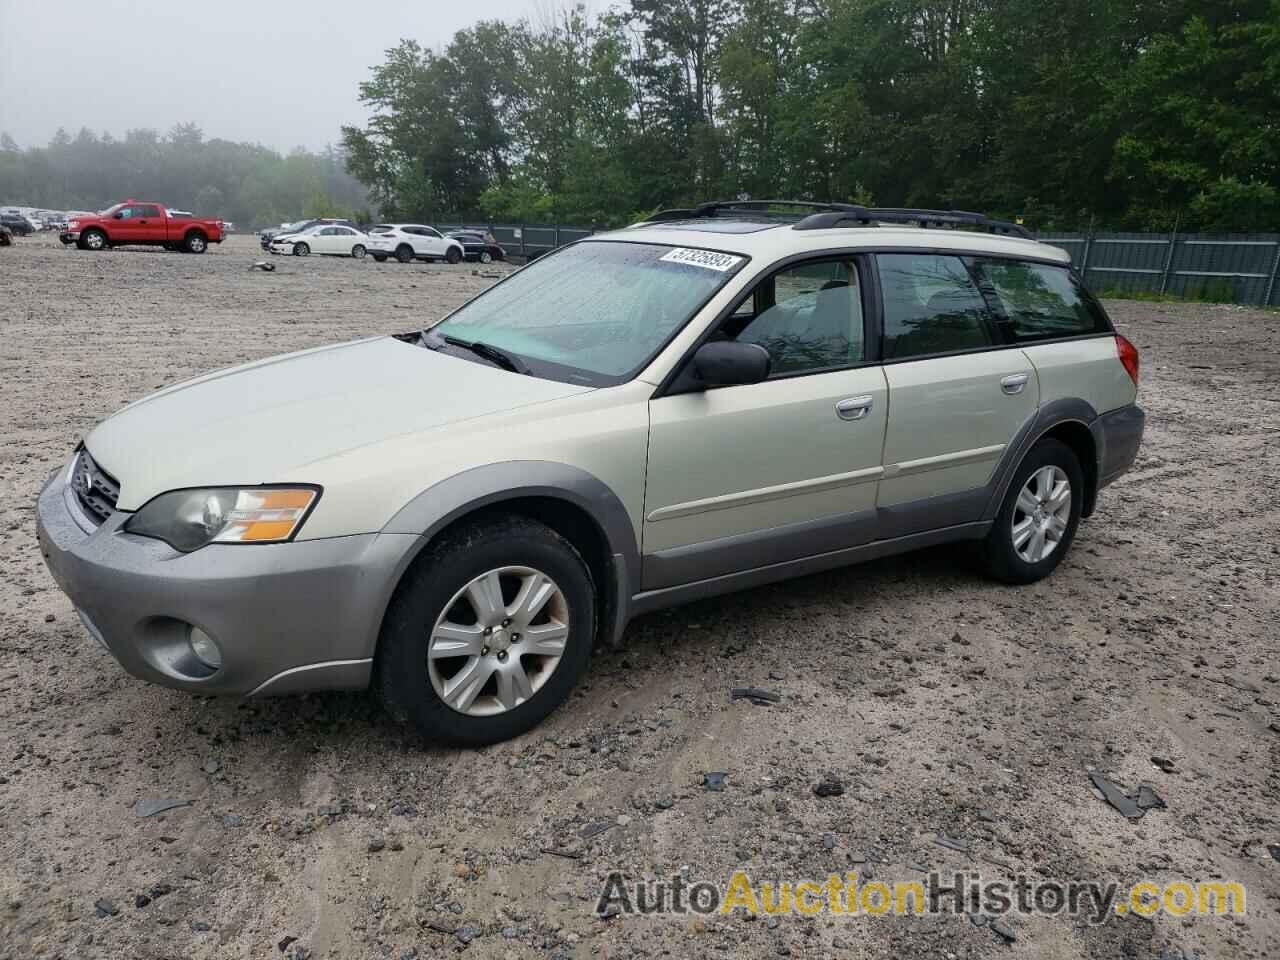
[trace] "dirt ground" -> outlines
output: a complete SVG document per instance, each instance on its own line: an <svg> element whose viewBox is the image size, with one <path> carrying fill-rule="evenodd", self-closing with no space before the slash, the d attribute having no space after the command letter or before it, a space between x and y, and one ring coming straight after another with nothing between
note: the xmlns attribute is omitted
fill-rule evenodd
<svg viewBox="0 0 1280 960"><path fill-rule="evenodd" d="M132 680L89 637L43 567L33 529L37 488L90 426L132 398L203 371L310 345L414 328L483 288L501 268L280 258L272 275L249 269L263 255L243 236L201 257L141 249L94 254L65 249L47 234L0 253L0 958L392 958L852 957L1223 958L1275 956L1280 950L1280 505L1280 314L1233 307L1108 302L1118 326L1141 347L1148 435L1136 468L1106 492L1063 567L1046 582L1017 590L978 578L962 550L934 550L717 599L635 621L620 652L598 654L580 691L542 727L515 741L472 753L423 746L360 693L247 702L194 697ZM805 880L852 872L865 881L977 872L985 879L1240 881L1248 890L1247 917L1006 917L1013 940L963 915L909 917L596 916L596 903L607 875L726 883L739 866L757 880ZM1129 821L1090 791L1091 768L1131 788L1148 782L1168 806ZM781 694L771 707L730 700L730 688L749 683ZM162 798L191 804L144 818L134 804ZM817 797L815 783L838 778L843 795ZM704 789L704 772L727 772L723 791Z"/></svg>

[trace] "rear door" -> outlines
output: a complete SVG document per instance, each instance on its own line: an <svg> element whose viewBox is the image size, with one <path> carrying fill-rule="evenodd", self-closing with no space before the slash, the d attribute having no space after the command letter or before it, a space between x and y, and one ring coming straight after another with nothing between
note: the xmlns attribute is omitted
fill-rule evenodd
<svg viewBox="0 0 1280 960"><path fill-rule="evenodd" d="M886 417L886 384L881 368L867 359L862 281L852 256L810 262L785 268L762 280L714 336L760 344L772 354L773 372L765 382L657 397L650 402L650 442L643 531L645 589L670 586L851 546L871 539Z"/></svg>
<svg viewBox="0 0 1280 960"><path fill-rule="evenodd" d="M889 393L889 411L878 503L882 510L882 537L899 536L920 530L978 519L986 500L984 488L1019 428L1036 414L1040 390L1033 365L1020 349L1005 347L1004 337L966 263L960 257L930 252L877 253L876 258L882 305L882 354Z"/></svg>

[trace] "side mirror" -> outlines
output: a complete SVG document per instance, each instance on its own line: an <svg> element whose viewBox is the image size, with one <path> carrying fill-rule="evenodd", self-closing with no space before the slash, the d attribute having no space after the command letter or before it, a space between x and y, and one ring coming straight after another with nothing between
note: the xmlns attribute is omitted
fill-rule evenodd
<svg viewBox="0 0 1280 960"><path fill-rule="evenodd" d="M714 341L703 344L695 353L692 362L695 373L705 386L741 385L759 383L767 378L771 369L771 356L765 348L757 344L728 341Z"/></svg>
<svg viewBox="0 0 1280 960"><path fill-rule="evenodd" d="M118 211L113 214L113 219L119 220L123 218L123 212Z"/></svg>

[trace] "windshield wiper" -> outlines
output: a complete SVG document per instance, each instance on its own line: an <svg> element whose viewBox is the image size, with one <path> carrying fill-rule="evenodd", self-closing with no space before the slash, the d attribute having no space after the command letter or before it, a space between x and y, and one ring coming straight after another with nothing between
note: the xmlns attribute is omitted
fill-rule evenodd
<svg viewBox="0 0 1280 960"><path fill-rule="evenodd" d="M527 364L517 356L493 345L478 341L468 341L431 331L424 331L421 336L423 345L429 349L439 350L446 344L467 350L507 370L521 374L528 375L531 371Z"/></svg>

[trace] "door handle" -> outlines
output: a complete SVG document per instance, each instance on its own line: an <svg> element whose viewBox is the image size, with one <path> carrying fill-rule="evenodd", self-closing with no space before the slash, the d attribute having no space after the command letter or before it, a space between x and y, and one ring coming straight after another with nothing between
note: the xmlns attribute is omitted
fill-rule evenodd
<svg viewBox="0 0 1280 960"><path fill-rule="evenodd" d="M1020 373L1003 377L1000 382L1002 390L1006 395L1016 395L1021 393L1029 380L1029 375L1025 373Z"/></svg>
<svg viewBox="0 0 1280 960"><path fill-rule="evenodd" d="M835 404L836 414L843 420L852 421L863 419L871 410L873 406L873 397L868 395L843 399Z"/></svg>

